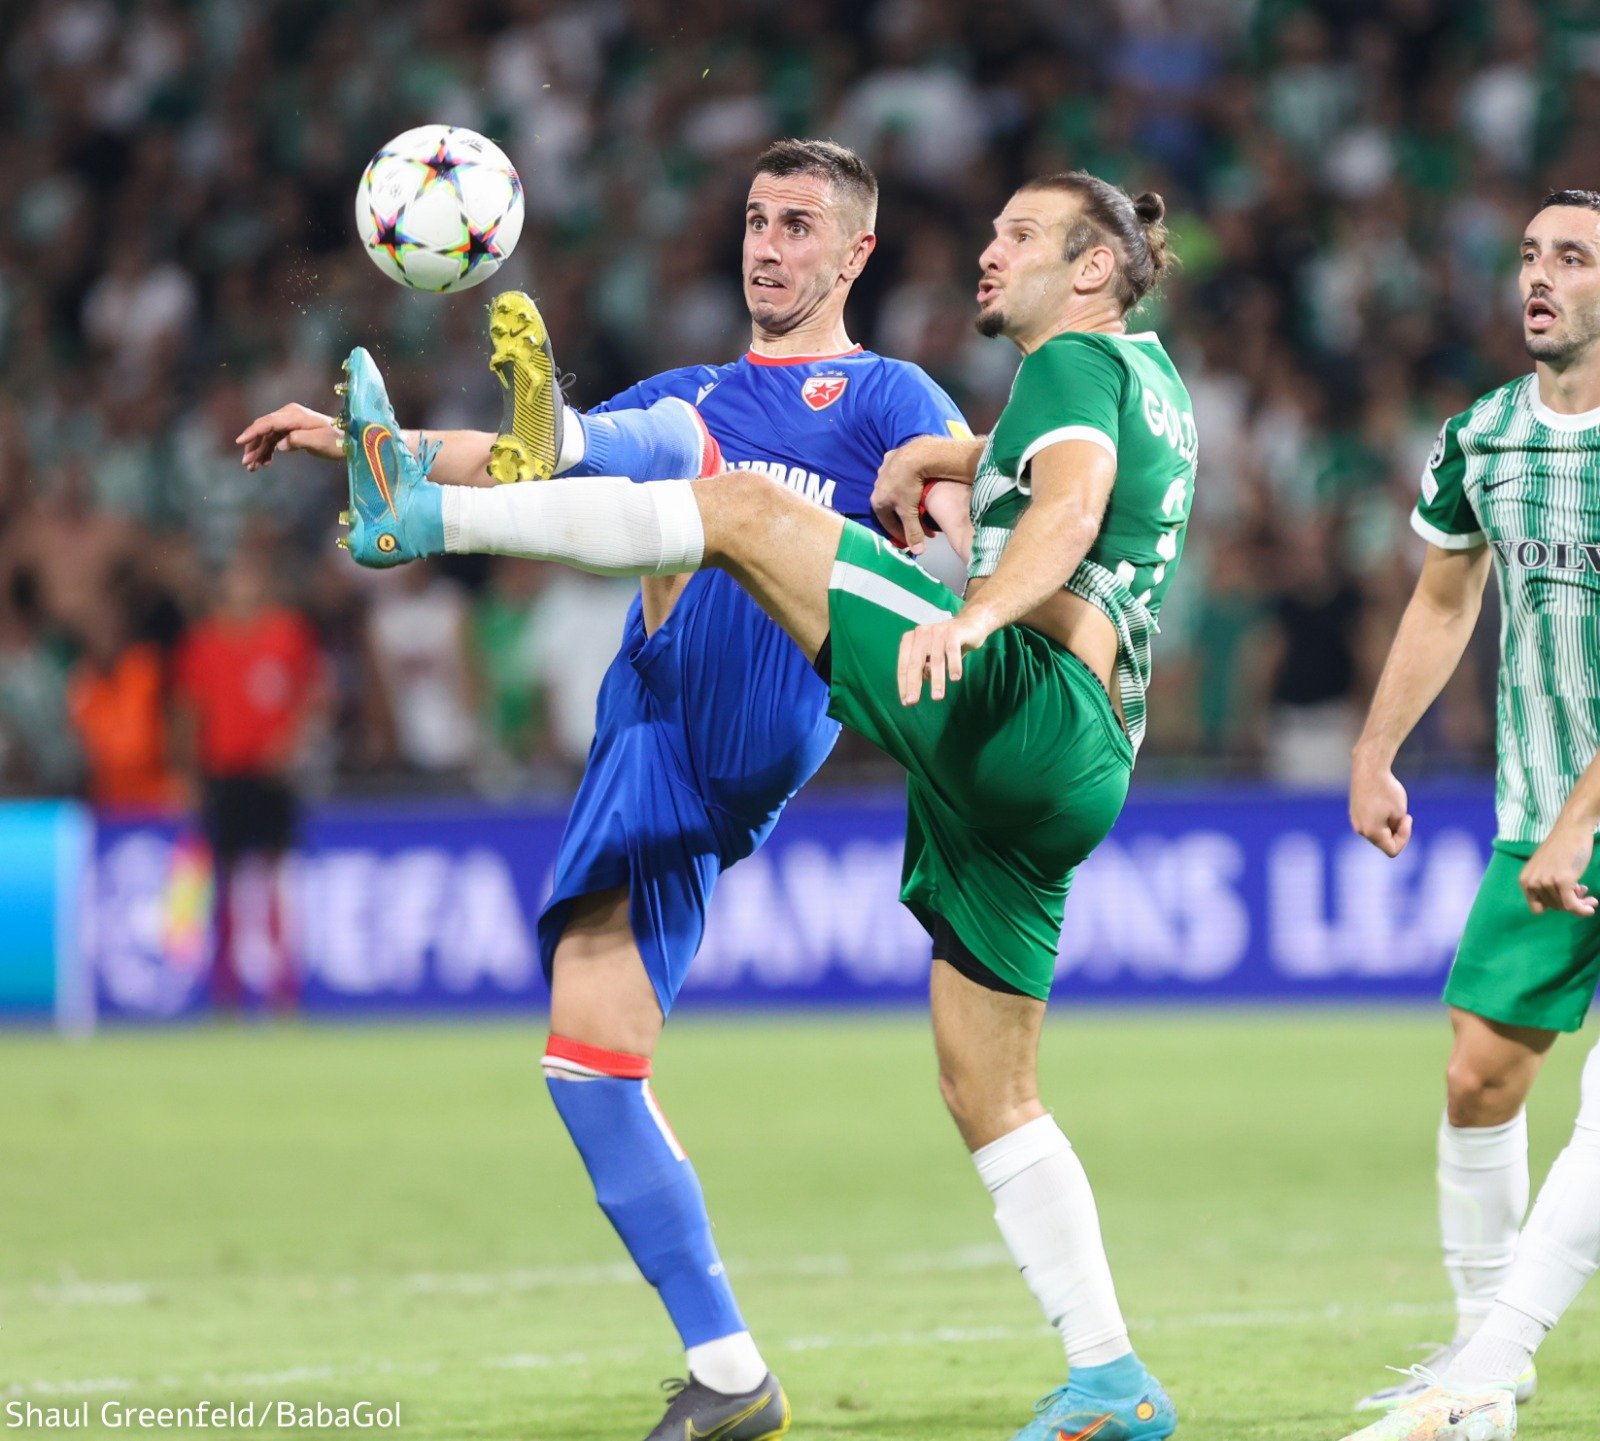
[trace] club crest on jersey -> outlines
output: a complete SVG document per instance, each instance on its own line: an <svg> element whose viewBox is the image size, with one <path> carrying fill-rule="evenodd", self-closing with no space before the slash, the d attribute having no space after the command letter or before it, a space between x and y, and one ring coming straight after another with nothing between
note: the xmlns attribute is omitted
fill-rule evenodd
<svg viewBox="0 0 1600 1441"><path fill-rule="evenodd" d="M801 395L806 404L814 411L820 411L832 405L843 395L848 384L848 376L836 375L816 375L807 379L803 385Z"/></svg>

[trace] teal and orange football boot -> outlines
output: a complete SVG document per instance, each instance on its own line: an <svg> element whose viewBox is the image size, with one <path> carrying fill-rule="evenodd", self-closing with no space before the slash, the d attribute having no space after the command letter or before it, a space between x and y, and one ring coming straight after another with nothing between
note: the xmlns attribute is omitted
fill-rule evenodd
<svg viewBox="0 0 1600 1441"><path fill-rule="evenodd" d="M342 366L347 380L338 388L343 398L339 421L344 432L350 508L340 517L350 530L341 542L359 564L382 569L444 551L443 491L426 478L438 445L424 447L420 458L406 445L375 362L363 348L354 348Z"/></svg>
<svg viewBox="0 0 1600 1441"><path fill-rule="evenodd" d="M1161 1441L1177 1431L1177 1414L1174 1405L1158 1382L1146 1371L1143 1385L1132 1395L1117 1397L1099 1397L1073 1387L1072 1381L1043 1397L1035 1406L1036 1417L1015 1434L1013 1441Z"/></svg>

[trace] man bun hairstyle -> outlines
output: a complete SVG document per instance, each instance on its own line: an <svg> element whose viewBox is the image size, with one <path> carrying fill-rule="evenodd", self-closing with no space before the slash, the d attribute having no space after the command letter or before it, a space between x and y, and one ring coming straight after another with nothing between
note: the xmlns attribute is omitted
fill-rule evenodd
<svg viewBox="0 0 1600 1441"><path fill-rule="evenodd" d="M835 194L843 204L852 229L871 232L875 228L879 189L876 176L864 160L849 148L827 140L788 138L770 144L757 159L753 176L769 175L777 177L813 175L830 181Z"/></svg>
<svg viewBox="0 0 1600 1441"><path fill-rule="evenodd" d="M1080 201L1080 214L1067 231L1065 259L1074 260L1095 244L1106 244L1118 255L1114 294L1125 315L1157 290L1166 273L1175 266L1165 222L1166 205L1159 193L1145 192L1132 198L1123 189L1081 170L1038 177L1022 185L1021 190L1058 190L1076 195Z"/></svg>
<svg viewBox="0 0 1600 1441"><path fill-rule="evenodd" d="M1569 207L1586 208L1600 212L1600 191L1581 189L1564 189L1549 192L1541 201L1535 213L1554 207Z"/></svg>

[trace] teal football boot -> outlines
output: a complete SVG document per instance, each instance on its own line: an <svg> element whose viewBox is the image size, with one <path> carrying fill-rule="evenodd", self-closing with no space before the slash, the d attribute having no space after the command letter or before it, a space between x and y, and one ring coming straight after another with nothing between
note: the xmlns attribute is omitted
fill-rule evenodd
<svg viewBox="0 0 1600 1441"><path fill-rule="evenodd" d="M1159 1441L1172 1435L1177 1427L1177 1410L1158 1382L1146 1372L1143 1386L1132 1395L1120 1397L1100 1397L1075 1389L1071 1381L1042 1398L1035 1406L1036 1417L1015 1434L1013 1441Z"/></svg>
<svg viewBox="0 0 1600 1441"><path fill-rule="evenodd" d="M339 420L344 435L350 507L340 518L350 531L341 542L359 564L382 569L444 551L443 491L426 478L439 446L424 446L420 458L405 443L376 364L364 349L357 346L342 365L347 380L338 388L343 398Z"/></svg>

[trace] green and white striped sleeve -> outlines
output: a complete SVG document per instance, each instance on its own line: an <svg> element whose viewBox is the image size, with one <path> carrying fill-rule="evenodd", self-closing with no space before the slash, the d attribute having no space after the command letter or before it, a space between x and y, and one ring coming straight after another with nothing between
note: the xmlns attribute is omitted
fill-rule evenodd
<svg viewBox="0 0 1600 1441"><path fill-rule="evenodd" d="M1421 478L1420 497L1411 517L1412 529L1430 544L1449 550L1464 550L1482 546L1487 542L1482 526L1466 495L1464 486L1466 463L1458 435L1467 415L1451 417L1442 428Z"/></svg>

